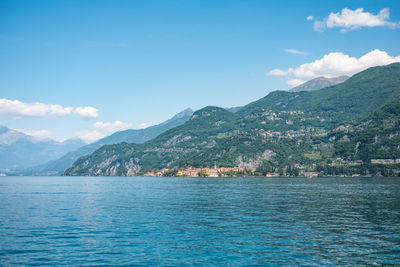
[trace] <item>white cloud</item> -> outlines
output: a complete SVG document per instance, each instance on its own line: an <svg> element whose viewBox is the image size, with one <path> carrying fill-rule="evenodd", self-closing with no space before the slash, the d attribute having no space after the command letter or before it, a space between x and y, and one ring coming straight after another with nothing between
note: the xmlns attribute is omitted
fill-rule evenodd
<svg viewBox="0 0 400 267"><path fill-rule="evenodd" d="M97 118L98 116L98 111L97 109L92 107L87 106L85 107L79 107L75 108L74 113L75 113L83 117L88 118Z"/></svg>
<svg viewBox="0 0 400 267"><path fill-rule="evenodd" d="M93 128L109 132L113 132L127 129L132 128L132 126L131 124L122 122L117 120L118 121L110 122L100 122L102 121L97 122L92 125Z"/></svg>
<svg viewBox="0 0 400 267"><path fill-rule="evenodd" d="M98 109L91 107L79 107L75 108L71 107L63 107L58 104L48 104L37 102L29 103L25 103L18 100L11 100L3 98L4 99L0 99L0 115L7 115L21 117L43 117L48 115L53 116L65 116L71 114L77 114L83 117L88 118L94 118L98 117Z"/></svg>
<svg viewBox="0 0 400 267"><path fill-rule="evenodd" d="M270 75L277 76L284 76L288 74L287 72L279 69L275 69L271 70L268 74Z"/></svg>
<svg viewBox="0 0 400 267"><path fill-rule="evenodd" d="M314 16L308 16L306 19L309 21L313 20L314 18Z"/></svg>
<svg viewBox="0 0 400 267"><path fill-rule="evenodd" d="M36 130L18 129L13 129L16 131L21 132L28 135L36 137L47 137L52 135L55 134L51 131L43 129L41 130Z"/></svg>
<svg viewBox="0 0 400 267"><path fill-rule="evenodd" d="M313 29L316 31L321 32L325 30L326 26L325 27L325 22L316 20L314 23Z"/></svg>
<svg viewBox="0 0 400 267"><path fill-rule="evenodd" d="M106 136L107 135L96 130L84 130L82 131L75 132L75 135L81 139L89 143L93 142Z"/></svg>
<svg viewBox="0 0 400 267"><path fill-rule="evenodd" d="M376 49L358 58L349 56L341 52L333 52L326 55L319 59L312 62L303 64L299 66L285 70L275 69L268 72L269 75L280 76L286 76L289 78L294 76L297 79L310 79L322 76L330 78L342 75L352 75L373 66L385 65L396 62L400 62L400 56L394 57L390 56L384 51Z"/></svg>
<svg viewBox="0 0 400 267"><path fill-rule="evenodd" d="M146 123L142 123L136 128L139 129L144 129L150 126L150 124Z"/></svg>
<svg viewBox="0 0 400 267"><path fill-rule="evenodd" d="M285 49L284 51L288 53L300 55L307 55L307 53L305 52L294 49Z"/></svg>
<svg viewBox="0 0 400 267"><path fill-rule="evenodd" d="M105 122L99 121L92 124L91 126L94 130L84 130L76 132L75 133L76 136L84 140L89 143L105 137L117 131L125 130L134 128L132 124L116 120L117 121L111 122ZM147 128L149 125L146 123L142 123L135 129L140 129Z"/></svg>
<svg viewBox="0 0 400 267"><path fill-rule="evenodd" d="M111 122L105 122L99 121L95 123L94 123L90 126L94 129L92 130L84 130L76 132L75 133L76 136L80 138L89 143L96 141L109 135L117 131L119 131L129 129L143 129L149 127L150 125L146 123L141 123L138 127L134 128L132 124L116 120L117 121Z"/></svg>
<svg viewBox="0 0 400 267"><path fill-rule="evenodd" d="M344 32L357 29L363 27L371 27L386 26L392 28L397 28L400 26L400 22L389 22L390 12L388 8L384 8L376 15L369 12L364 12L364 8L360 8L353 10L346 8L342 8L341 12L335 13L331 12L328 17L321 21L317 20L314 23L314 30L319 31L323 31L327 28L332 28L336 27L341 28L341 31Z"/></svg>
<svg viewBox="0 0 400 267"><path fill-rule="evenodd" d="M118 121L110 122L105 122L99 121L92 124L91 127L95 130L84 130L76 132L75 133L76 136L80 138L89 143L96 141L109 135L114 132L124 130L131 128L132 128L132 124L121 122L123 121Z"/></svg>
<svg viewBox="0 0 400 267"><path fill-rule="evenodd" d="M293 87L295 87L304 83L306 81L299 79L290 79L292 80L288 80L287 83L288 84L292 86Z"/></svg>

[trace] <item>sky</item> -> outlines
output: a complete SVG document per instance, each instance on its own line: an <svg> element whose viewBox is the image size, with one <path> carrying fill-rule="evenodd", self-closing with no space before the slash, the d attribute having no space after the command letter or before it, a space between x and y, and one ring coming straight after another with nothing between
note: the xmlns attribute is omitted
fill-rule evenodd
<svg viewBox="0 0 400 267"><path fill-rule="evenodd" d="M333 77L346 74L351 75L372 66L387 64L400 61L400 1L394 0L367 1L181 1L85 1L39 1L0 0L0 124L32 135L62 140L78 136L90 142L119 130L130 128L142 128L162 122L188 107L196 110L209 105L224 107L242 106L258 99L275 90L285 90L319 76Z"/></svg>

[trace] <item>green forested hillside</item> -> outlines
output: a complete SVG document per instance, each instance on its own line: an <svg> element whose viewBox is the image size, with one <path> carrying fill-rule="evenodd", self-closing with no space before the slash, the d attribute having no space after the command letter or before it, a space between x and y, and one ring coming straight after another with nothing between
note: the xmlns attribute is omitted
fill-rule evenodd
<svg viewBox="0 0 400 267"><path fill-rule="evenodd" d="M352 121L349 123L332 131L328 137L331 139L340 140L348 140L335 142L335 154L342 157L347 160L363 160L364 162L368 162L372 159L391 159L400 158L400 97L398 97L393 99L393 101L374 112L371 115L359 120Z"/></svg>
<svg viewBox="0 0 400 267"><path fill-rule="evenodd" d="M189 121L182 125L169 130L152 140L140 145L136 144L128 144L124 143L115 145L105 146L96 151L92 154L78 160L71 168L67 170L67 175L73 171L80 175L86 174L86 167L84 170L77 166L85 165L90 167L95 166L104 169L104 173L115 173L115 169L110 170L108 166L117 165L121 166L132 159L131 164L140 166L141 171L147 171L171 166L173 162L181 161L189 154L195 153L200 150L214 146L218 139L233 134L240 119L239 116L222 108L216 107L207 107L194 113ZM113 162L103 167L105 157Z"/></svg>
<svg viewBox="0 0 400 267"><path fill-rule="evenodd" d="M136 175L166 168L184 169L190 167L200 168L225 167L241 167L254 174L261 175L272 172L284 175L296 175L312 171L322 173L335 175L368 174L397 175L397 164L371 164L371 159L399 159L399 129L400 63L371 68L355 75L342 84L310 92L293 92L276 91L259 100L245 106L235 113L216 107L207 107L195 112L189 121L182 125L171 129L152 140L140 145L132 144L124 144L105 146L90 155L76 161L73 166L66 171L65 175ZM386 168L390 168L391 172L385 172Z"/></svg>
<svg viewBox="0 0 400 267"><path fill-rule="evenodd" d="M247 105L236 113L243 116L259 115L266 110L280 111L285 110L300 110L315 115L320 115L326 120L325 124L335 124L352 118L356 115L365 115L377 109L386 103L392 98L400 95L400 63L395 63L390 65L371 68L357 74L350 78L345 82L337 85L310 92L299 92L295 93L284 91L276 91L259 100Z"/></svg>
<svg viewBox="0 0 400 267"><path fill-rule="evenodd" d="M35 166L31 168L23 170L22 173L26 175L60 175L79 158L82 156L87 155L95 151L105 145L114 144L123 142L130 143L143 143L154 138L165 131L183 124L190 118L193 113L193 109L187 108L166 121L156 125L143 129L130 129L116 132L93 143L81 147L64 155L57 159L53 160L41 165Z"/></svg>

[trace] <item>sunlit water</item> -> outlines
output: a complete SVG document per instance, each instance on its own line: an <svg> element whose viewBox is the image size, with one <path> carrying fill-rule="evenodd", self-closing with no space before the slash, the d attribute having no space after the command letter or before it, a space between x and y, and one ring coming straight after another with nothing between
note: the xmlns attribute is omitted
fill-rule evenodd
<svg viewBox="0 0 400 267"><path fill-rule="evenodd" d="M400 178L231 178L172 178L120 177L0 177L0 265L126 265L249 265L253 264L270 265L330 265L385 264L400 265Z"/></svg>

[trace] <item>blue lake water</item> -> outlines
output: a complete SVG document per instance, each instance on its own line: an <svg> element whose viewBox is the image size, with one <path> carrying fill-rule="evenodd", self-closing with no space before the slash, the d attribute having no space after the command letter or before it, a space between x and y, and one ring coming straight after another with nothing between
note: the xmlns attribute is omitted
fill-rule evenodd
<svg viewBox="0 0 400 267"><path fill-rule="evenodd" d="M1 177L0 182L0 265L129 265L305 265L343 265L386 264L400 265L400 178L236 178L161 178L139 177Z"/></svg>

